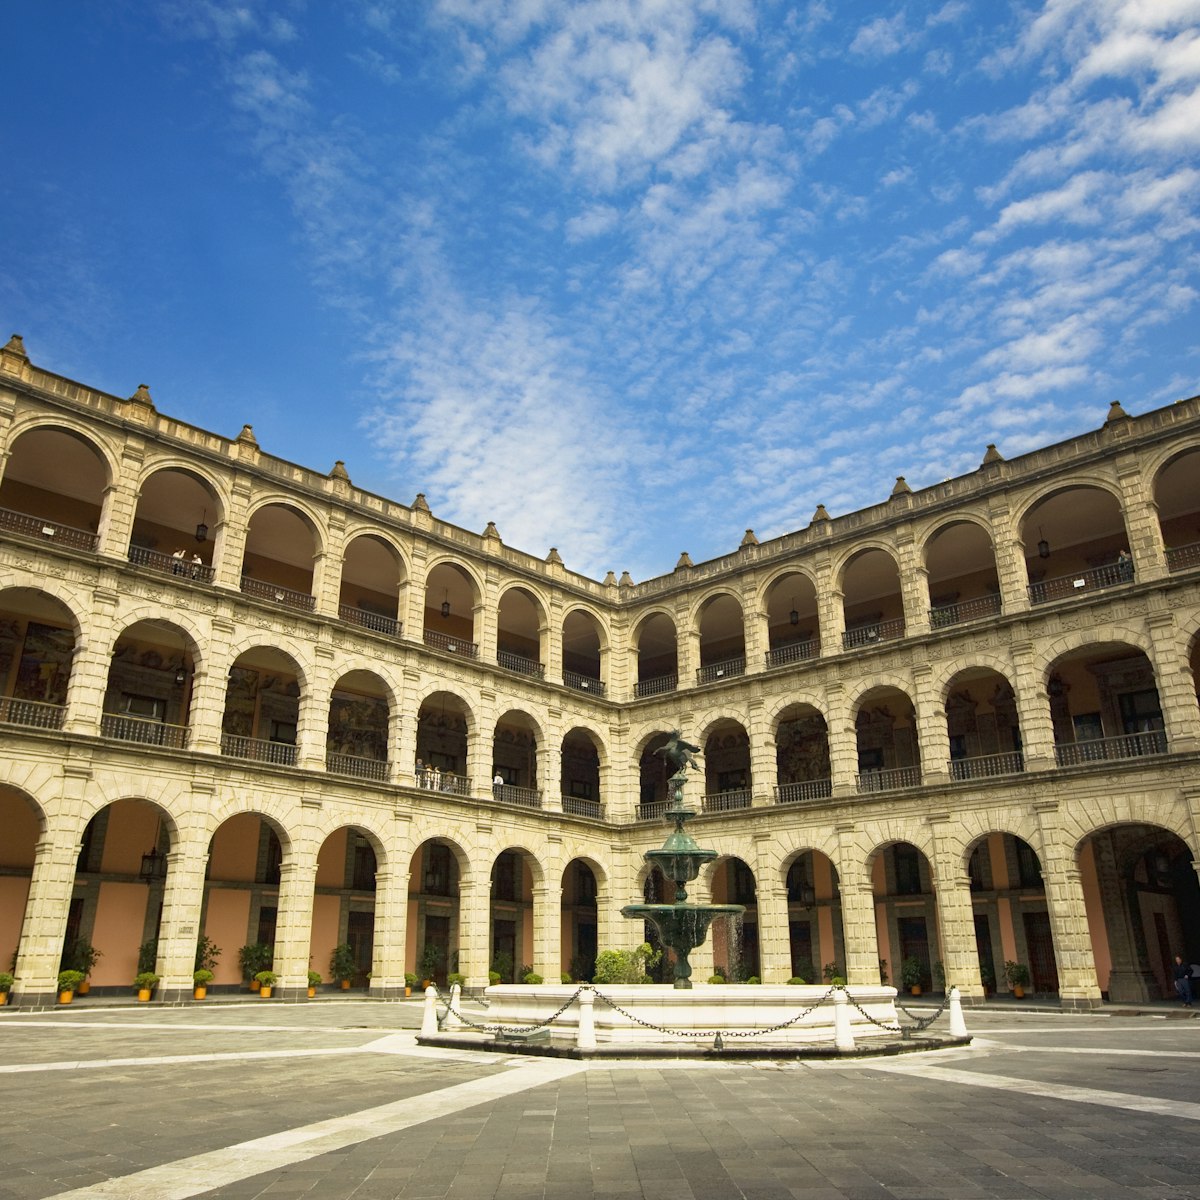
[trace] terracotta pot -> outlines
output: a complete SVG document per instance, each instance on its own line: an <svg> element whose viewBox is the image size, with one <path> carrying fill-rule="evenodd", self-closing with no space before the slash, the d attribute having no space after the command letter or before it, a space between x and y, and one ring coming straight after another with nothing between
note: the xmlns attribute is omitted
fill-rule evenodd
<svg viewBox="0 0 1200 1200"><path fill-rule="evenodd" d="M272 987L264 985L260 987L259 993L261 998L267 999L271 997Z"/></svg>
<svg viewBox="0 0 1200 1200"><path fill-rule="evenodd" d="M146 988L138 989L137 998L139 1002L149 1002L151 995L151 989Z"/></svg>
<svg viewBox="0 0 1200 1200"><path fill-rule="evenodd" d="M341 979L340 984L341 990L349 990L352 982L348 979Z"/></svg>
<svg viewBox="0 0 1200 1200"><path fill-rule="evenodd" d="M78 986L76 990L77 994L81 996L86 995L90 992L90 981L85 978Z"/></svg>
<svg viewBox="0 0 1200 1200"><path fill-rule="evenodd" d="M1013 985L1013 993L1014 997L1019 999L1024 997L1025 994L1023 985L1015 984L1017 985Z"/></svg>
<svg viewBox="0 0 1200 1200"><path fill-rule="evenodd" d="M315 986L310 986L307 990L308 997L311 998L315 997L316 991Z"/></svg>
<svg viewBox="0 0 1200 1200"><path fill-rule="evenodd" d="M9 994L6 992L0 992L0 1006L8 1005L8 1000Z"/></svg>
<svg viewBox="0 0 1200 1200"><path fill-rule="evenodd" d="M74 996L74 991L63 991L59 993L58 1002L61 1004L68 1004L72 1003Z"/></svg>
<svg viewBox="0 0 1200 1200"><path fill-rule="evenodd" d="M194 999L199 1000L206 999L207 989L206 985L196 985L194 988Z"/></svg>
<svg viewBox="0 0 1200 1200"><path fill-rule="evenodd" d="M912 985L910 988L910 995L917 996L921 995L922 991L921 985Z"/></svg>
<svg viewBox="0 0 1200 1200"><path fill-rule="evenodd" d="M249 990L252 992L258 992L260 989L260 983L256 980L253 979L249 981Z"/></svg>
<svg viewBox="0 0 1200 1200"><path fill-rule="evenodd" d="M406 997L410 997L412 991L411 986L406 985L405 988L405 993L404 993Z"/></svg>

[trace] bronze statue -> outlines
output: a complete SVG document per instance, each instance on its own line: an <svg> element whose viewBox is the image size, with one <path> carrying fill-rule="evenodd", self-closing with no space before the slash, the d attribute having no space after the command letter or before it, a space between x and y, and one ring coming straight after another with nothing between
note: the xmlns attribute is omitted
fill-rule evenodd
<svg viewBox="0 0 1200 1200"><path fill-rule="evenodd" d="M684 772L688 766L697 771L702 770L694 755L700 753L700 747L683 740L680 729L672 730L667 742L653 753L663 756L672 769L672 774Z"/></svg>

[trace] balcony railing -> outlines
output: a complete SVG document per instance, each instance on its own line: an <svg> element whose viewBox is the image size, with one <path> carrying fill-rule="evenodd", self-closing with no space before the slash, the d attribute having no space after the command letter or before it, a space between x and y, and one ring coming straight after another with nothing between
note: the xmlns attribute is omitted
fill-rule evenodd
<svg viewBox="0 0 1200 1200"><path fill-rule="evenodd" d="M297 759L297 747L291 744L222 733L221 744L221 753L227 756L240 759L276 765L295 766Z"/></svg>
<svg viewBox="0 0 1200 1200"><path fill-rule="evenodd" d="M1056 761L1059 766L1071 766L1094 762L1136 758L1167 753L1168 747L1165 733L1161 731L1149 731L1071 743L1055 744Z"/></svg>
<svg viewBox="0 0 1200 1200"><path fill-rule="evenodd" d="M856 789L859 794L873 793L918 786L921 784L921 771L919 765L900 768L862 772L856 776Z"/></svg>
<svg viewBox="0 0 1200 1200"><path fill-rule="evenodd" d="M423 789L432 790L454 795L471 796L471 784L470 777L459 775L450 772L422 771L416 774L415 779L416 786Z"/></svg>
<svg viewBox="0 0 1200 1200"><path fill-rule="evenodd" d="M379 782L387 782L389 775L389 764L387 760L379 760L328 752L326 760L326 770L331 773L368 779Z"/></svg>
<svg viewBox="0 0 1200 1200"><path fill-rule="evenodd" d="M930 619L931 627L936 629L984 617L998 615L1001 611L1001 599L999 595L990 595L930 608Z"/></svg>
<svg viewBox="0 0 1200 1200"><path fill-rule="evenodd" d="M62 705L9 697L0 699L0 723L17 725L29 728L60 730L64 723L66 708Z"/></svg>
<svg viewBox="0 0 1200 1200"><path fill-rule="evenodd" d="M606 684L599 679L569 671L564 671L563 677L565 686L577 690L586 691L603 698L606 692Z"/></svg>
<svg viewBox="0 0 1200 1200"><path fill-rule="evenodd" d="M1031 605L1040 604L1087 592L1105 589L1134 581L1133 563L1122 565L1114 564L1085 570L1066 576L1049 579L1029 584L1028 589Z"/></svg>
<svg viewBox="0 0 1200 1200"><path fill-rule="evenodd" d="M0 529L43 540L71 548L94 551L98 544L98 534L69 526L55 520L38 517L5 509L0 509Z"/></svg>
<svg viewBox="0 0 1200 1200"><path fill-rule="evenodd" d="M561 799L563 812L567 814L586 817L599 820L603 818L603 806L600 801L571 796L563 795Z"/></svg>
<svg viewBox="0 0 1200 1200"><path fill-rule="evenodd" d="M402 632L403 626L401 622L394 618L364 610L355 606L341 605L339 609L339 617L344 621L354 624L372 631L386 634L392 636L399 636Z"/></svg>
<svg viewBox="0 0 1200 1200"><path fill-rule="evenodd" d="M521 787L514 785L505 784L503 785L493 785L493 798L500 802L529 808L538 809L542 808L542 794L540 790Z"/></svg>
<svg viewBox="0 0 1200 1200"><path fill-rule="evenodd" d="M304 611L313 611L315 607L315 597L311 594L297 591L272 583L243 576L241 580L241 590L244 594L258 598L273 601L291 608Z"/></svg>
<svg viewBox="0 0 1200 1200"><path fill-rule="evenodd" d="M678 688L678 678L677 674L672 674L639 680L636 685L635 693L638 698L672 692Z"/></svg>
<svg viewBox="0 0 1200 1200"><path fill-rule="evenodd" d="M662 820L668 807L668 802L664 800L639 803L636 812L636 819L640 821L655 821Z"/></svg>
<svg viewBox="0 0 1200 1200"><path fill-rule="evenodd" d="M433 648L470 658L476 658L478 654L478 645L473 642L459 638L452 637L435 631L425 630L423 634L424 644Z"/></svg>
<svg viewBox="0 0 1200 1200"><path fill-rule="evenodd" d="M497 662L499 666L511 671L540 678L544 678L544 665L537 661L524 656L505 651L497 650Z"/></svg>
<svg viewBox="0 0 1200 1200"><path fill-rule="evenodd" d="M704 683L711 682L725 678L734 678L743 675L746 669L746 660L743 656L716 663L705 665L697 669L697 683Z"/></svg>
<svg viewBox="0 0 1200 1200"><path fill-rule="evenodd" d="M705 795L702 800L702 811L706 813L723 812L745 809L751 807L751 789L738 789L715 793L710 793Z"/></svg>
<svg viewBox="0 0 1200 1200"><path fill-rule="evenodd" d="M131 546L128 551L128 561L132 564L162 573L211 584L215 576L214 568L202 562L196 562L136 546Z"/></svg>
<svg viewBox="0 0 1200 1200"><path fill-rule="evenodd" d="M104 713L101 718L101 736L123 741L182 750L187 745L187 726L165 723L161 721L122 714Z"/></svg>
<svg viewBox="0 0 1200 1200"><path fill-rule="evenodd" d="M775 804L804 803L825 800L832 796L832 779L821 779L776 785L774 792Z"/></svg>
<svg viewBox="0 0 1200 1200"><path fill-rule="evenodd" d="M905 632L905 624L902 617L847 630L843 634L843 649L850 649L873 644L887 640L892 640L902 637Z"/></svg>
<svg viewBox="0 0 1200 1200"><path fill-rule="evenodd" d="M969 757L949 761L949 772L952 780L963 781L1022 773L1025 769L1023 756L1021 752L1014 751L990 755Z"/></svg>
<svg viewBox="0 0 1200 1200"><path fill-rule="evenodd" d="M1174 572L1200 566L1200 543L1195 543L1181 547L1168 548L1166 552L1167 567L1170 572Z"/></svg>
<svg viewBox="0 0 1200 1200"><path fill-rule="evenodd" d="M766 667L773 667L817 657L819 650L819 641L815 639L809 639L773 648L766 652Z"/></svg>

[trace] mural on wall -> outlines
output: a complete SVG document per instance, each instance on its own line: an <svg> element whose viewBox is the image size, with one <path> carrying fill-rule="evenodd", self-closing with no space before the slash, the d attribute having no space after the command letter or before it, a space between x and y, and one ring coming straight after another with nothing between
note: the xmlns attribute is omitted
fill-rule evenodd
<svg viewBox="0 0 1200 1200"><path fill-rule="evenodd" d="M74 644L72 631L29 621L26 626L13 693L15 698L65 705ZM0 650L7 675L20 637L20 626L17 620L4 621Z"/></svg>
<svg viewBox="0 0 1200 1200"><path fill-rule="evenodd" d="M776 734L778 780L781 784L830 779L831 771L827 731L824 719L818 713L782 722Z"/></svg>
<svg viewBox="0 0 1200 1200"><path fill-rule="evenodd" d="M275 674L261 673L257 669L234 666L230 671L222 724L223 733L233 736L252 737L294 743L298 710L299 686L297 682Z"/></svg>
<svg viewBox="0 0 1200 1200"><path fill-rule="evenodd" d="M327 742L327 749L333 753L384 762L387 758L388 708L384 699L335 693L331 697Z"/></svg>

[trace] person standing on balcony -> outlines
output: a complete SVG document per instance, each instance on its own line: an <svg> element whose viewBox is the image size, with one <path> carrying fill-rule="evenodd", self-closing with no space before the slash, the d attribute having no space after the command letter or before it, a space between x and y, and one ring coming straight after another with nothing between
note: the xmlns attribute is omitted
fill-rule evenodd
<svg viewBox="0 0 1200 1200"><path fill-rule="evenodd" d="M1128 582L1133 580L1134 576L1133 560L1128 549L1124 548L1118 553L1117 563L1119 580L1123 582Z"/></svg>
<svg viewBox="0 0 1200 1200"><path fill-rule="evenodd" d="M172 573L178 575L183 575L185 572L185 550L179 547L172 555Z"/></svg>

